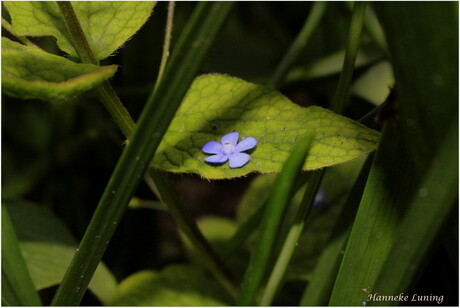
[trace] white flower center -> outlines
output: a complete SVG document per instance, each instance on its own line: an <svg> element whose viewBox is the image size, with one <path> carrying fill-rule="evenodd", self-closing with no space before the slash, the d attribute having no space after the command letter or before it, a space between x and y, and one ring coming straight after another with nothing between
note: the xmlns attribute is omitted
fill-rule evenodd
<svg viewBox="0 0 460 308"><path fill-rule="evenodd" d="M223 144L222 152L226 155L230 155L234 153L235 151L235 147L232 142L228 141L225 141Z"/></svg>

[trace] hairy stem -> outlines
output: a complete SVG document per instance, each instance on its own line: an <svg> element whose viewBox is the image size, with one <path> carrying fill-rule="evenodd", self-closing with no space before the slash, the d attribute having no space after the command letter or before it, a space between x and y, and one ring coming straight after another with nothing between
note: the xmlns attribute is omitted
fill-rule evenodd
<svg viewBox="0 0 460 308"><path fill-rule="evenodd" d="M92 51L77 17L70 1L56 1L57 4L64 18L65 23L74 43L74 45L80 58L83 63L91 63L97 65L99 64L95 57Z"/></svg>
<svg viewBox="0 0 460 308"><path fill-rule="evenodd" d="M175 3L174 1L170 1L168 5L168 11L166 25L164 42L162 56L156 83L156 87L158 85L163 75L169 55L170 45L171 43L173 26L174 14Z"/></svg>

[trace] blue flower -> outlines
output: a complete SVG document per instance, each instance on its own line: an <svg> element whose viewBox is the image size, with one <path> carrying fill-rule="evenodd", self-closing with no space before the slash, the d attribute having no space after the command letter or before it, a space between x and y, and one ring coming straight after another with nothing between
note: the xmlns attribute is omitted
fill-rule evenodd
<svg viewBox="0 0 460 308"><path fill-rule="evenodd" d="M327 201L327 193L325 190L321 189L320 188L316 195L314 201L313 206L319 208L324 208L328 206L329 204Z"/></svg>
<svg viewBox="0 0 460 308"><path fill-rule="evenodd" d="M233 132L223 136L220 143L216 141L211 141L207 143L203 146L202 151L208 154L216 154L203 159L207 162L212 163L223 163L229 160L229 164L230 168L238 168L243 166L250 160L250 156L246 153L241 152L254 148L257 144L257 140L253 137L248 137L244 139L238 143L239 136L239 132Z"/></svg>

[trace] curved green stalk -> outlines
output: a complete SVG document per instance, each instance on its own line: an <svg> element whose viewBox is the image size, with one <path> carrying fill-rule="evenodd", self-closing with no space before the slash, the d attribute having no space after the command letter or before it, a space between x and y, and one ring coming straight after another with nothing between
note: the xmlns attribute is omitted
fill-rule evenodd
<svg viewBox="0 0 460 308"><path fill-rule="evenodd" d="M331 105L331 109L340 114L342 112L349 90L352 77L357 54L359 49L361 36L366 8L367 3L363 1L361 2L354 2L353 11L348 36L344 62L338 85Z"/></svg>
<svg viewBox="0 0 460 308"><path fill-rule="evenodd" d="M150 96L141 114L139 122L112 175L77 251L52 302L53 305L77 305L80 301L109 242L134 192L146 171L151 160L160 142L192 81L197 70L212 41L228 15L233 4L229 2L203 2L198 5L179 39L170 61L167 65L162 79L159 85Z"/></svg>
<svg viewBox="0 0 460 308"><path fill-rule="evenodd" d="M133 132L136 125L134 121L114 90L109 82L110 81L105 81L101 84L95 87L95 91L100 99L104 106L112 117L127 140L131 138Z"/></svg>
<svg viewBox="0 0 460 308"><path fill-rule="evenodd" d="M169 55L172 36L173 23L174 15L175 2L173 1L169 1L168 8L167 19L165 33L165 37L160 65L158 74L155 86L158 86L159 82L161 79L163 75Z"/></svg>
<svg viewBox="0 0 460 308"><path fill-rule="evenodd" d="M304 24L300 32L293 43L288 51L276 69L269 82L268 81L268 86L275 87L275 88L279 86L287 71L307 44L309 39L314 31L318 25L321 19L324 14L326 6L326 2L315 2L311 10L309 15Z"/></svg>
<svg viewBox="0 0 460 308"><path fill-rule="evenodd" d="M272 247L275 242L284 213L291 197L294 184L296 179L300 173L306 157L310 149L314 136L309 134L301 140L294 148L283 167L282 171L277 177L274 184L274 189L269 199L263 218L259 234L255 248L252 254L250 262L245 274L237 304L244 306L253 305L259 288L265 275L270 258L272 254Z"/></svg>

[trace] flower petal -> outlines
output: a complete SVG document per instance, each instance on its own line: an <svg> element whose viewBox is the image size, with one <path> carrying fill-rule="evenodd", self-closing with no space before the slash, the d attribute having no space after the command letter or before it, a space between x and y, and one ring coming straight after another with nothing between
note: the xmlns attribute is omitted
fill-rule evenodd
<svg viewBox="0 0 460 308"><path fill-rule="evenodd" d="M211 141L207 143L202 147L202 151L209 154L221 154L222 146L222 144L216 141Z"/></svg>
<svg viewBox="0 0 460 308"><path fill-rule="evenodd" d="M234 145L238 144L239 134L238 132L233 132L228 134L227 134L222 137L221 142L222 144L227 141L229 141Z"/></svg>
<svg viewBox="0 0 460 308"><path fill-rule="evenodd" d="M237 151L243 151L248 150L254 148L257 144L258 141L253 137L247 137L238 143L236 147Z"/></svg>
<svg viewBox="0 0 460 308"><path fill-rule="evenodd" d="M229 164L230 168L237 168L241 167L247 163L250 159L250 155L249 155L245 153L239 153L229 157Z"/></svg>
<svg viewBox="0 0 460 308"><path fill-rule="evenodd" d="M214 155L204 158L205 161L211 163L223 163L227 161L228 157L227 155L221 154L216 154L218 155Z"/></svg>

